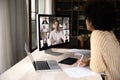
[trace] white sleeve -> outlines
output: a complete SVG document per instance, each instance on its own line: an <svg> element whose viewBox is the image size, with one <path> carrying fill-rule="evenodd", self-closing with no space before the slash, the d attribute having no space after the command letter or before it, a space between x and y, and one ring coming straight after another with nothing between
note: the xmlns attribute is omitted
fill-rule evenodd
<svg viewBox="0 0 120 80"><path fill-rule="evenodd" d="M62 37L63 41L65 36L62 30L61 32L61 39Z"/></svg>

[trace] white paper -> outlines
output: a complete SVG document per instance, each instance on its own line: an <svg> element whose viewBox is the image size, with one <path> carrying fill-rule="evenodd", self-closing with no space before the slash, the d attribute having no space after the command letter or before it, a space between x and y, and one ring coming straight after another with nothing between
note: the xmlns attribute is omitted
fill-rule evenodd
<svg viewBox="0 0 120 80"><path fill-rule="evenodd" d="M73 53L77 54L75 55L80 55L89 54L90 52L90 50L86 49L69 49L68 52Z"/></svg>
<svg viewBox="0 0 120 80"><path fill-rule="evenodd" d="M72 68L66 68L62 70L70 77L78 78L92 75L99 75L97 73L93 72L87 68L79 67L76 67Z"/></svg>

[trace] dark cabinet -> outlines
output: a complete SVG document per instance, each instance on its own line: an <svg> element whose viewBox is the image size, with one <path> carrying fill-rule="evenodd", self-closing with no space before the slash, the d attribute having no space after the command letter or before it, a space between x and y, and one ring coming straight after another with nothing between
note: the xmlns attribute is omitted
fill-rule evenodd
<svg viewBox="0 0 120 80"><path fill-rule="evenodd" d="M71 21L70 19L71 25L70 23L71 34L71 38L76 39L76 42L70 42L76 44L76 47L79 48L81 47L78 47L79 43L78 44L79 40L78 42L78 36L88 36L88 39L89 39L90 35L91 32L87 31L85 21L85 16L83 15L84 11L85 4L88 3L86 2L90 0L54 0L55 2L55 14L61 15L65 15L63 14L71 16ZM115 28L112 30L114 31L116 36L118 39L119 41L120 39L120 0L110 0L114 3L116 14L116 21ZM74 39L73 41L75 41ZM86 40L88 41L90 41L88 40ZM86 44L85 45L86 47ZM74 46L75 48L75 45ZM89 48L89 45L88 46Z"/></svg>

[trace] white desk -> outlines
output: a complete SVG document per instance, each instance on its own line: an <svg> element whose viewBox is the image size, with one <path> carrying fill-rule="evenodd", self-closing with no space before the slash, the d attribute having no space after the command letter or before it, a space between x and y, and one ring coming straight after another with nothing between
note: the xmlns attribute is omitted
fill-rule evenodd
<svg viewBox="0 0 120 80"><path fill-rule="evenodd" d="M35 72L34 68L28 56L26 57L15 65L1 75L0 76L0 80L102 80L100 76L101 75L95 75L79 78L73 78L68 76L65 72L61 71L57 71L43 72L45 71L39 72ZM66 51L66 49L56 49L56 51L60 51L61 52L66 53L66 54L59 56L55 57L57 56L48 55L50 54L45 54L44 51L41 51L41 52L37 50L34 52L32 54L35 60L47 60L45 59L49 60L53 59L59 61L65 58L65 57L72 56L73 56L72 54L68 55ZM77 65L72 65L70 66L62 64L59 65L63 68L66 68L75 66Z"/></svg>

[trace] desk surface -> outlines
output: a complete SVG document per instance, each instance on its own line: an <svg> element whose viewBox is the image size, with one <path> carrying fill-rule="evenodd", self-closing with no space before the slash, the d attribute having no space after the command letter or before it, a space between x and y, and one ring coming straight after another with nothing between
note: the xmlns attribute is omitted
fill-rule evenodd
<svg viewBox="0 0 120 80"><path fill-rule="evenodd" d="M37 72L35 71L33 66L28 56L26 57L15 65L1 75L0 76L0 80L102 80L100 76L101 75L95 75L79 78L77 78L69 77L65 72L61 71L51 71L47 72L49 71L45 72L46 71ZM54 60L59 61L67 57L73 56L73 54L71 54L67 53L66 49L56 49L54 50L62 53L64 53L64 54L59 56L55 56L43 53L45 52L43 51L39 51L37 50L32 53L33 56L35 60L52 60L50 59ZM73 67L77 65L72 65L68 66L70 65L59 64L63 70L63 68L66 68Z"/></svg>

